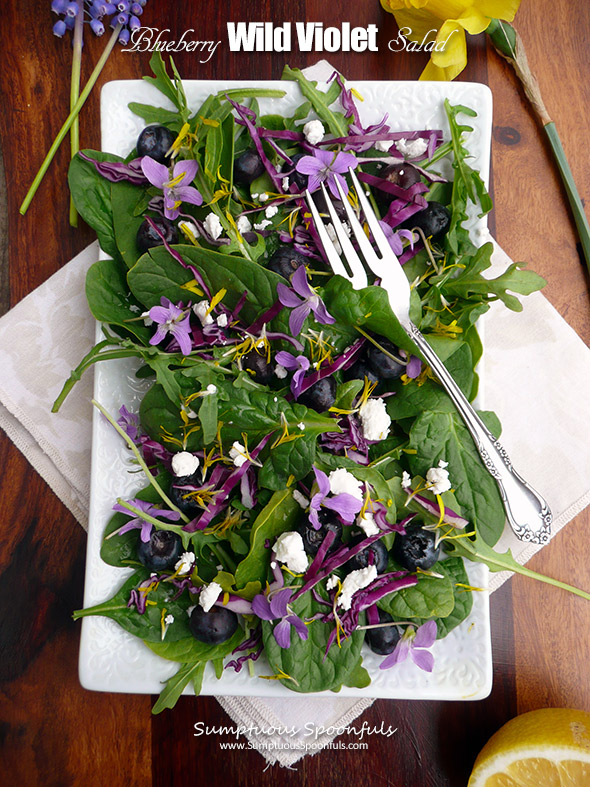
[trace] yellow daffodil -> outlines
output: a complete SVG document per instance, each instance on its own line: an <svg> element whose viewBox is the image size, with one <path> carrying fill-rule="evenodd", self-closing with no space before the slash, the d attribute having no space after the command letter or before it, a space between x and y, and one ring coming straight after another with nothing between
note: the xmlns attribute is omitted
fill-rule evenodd
<svg viewBox="0 0 590 787"><path fill-rule="evenodd" d="M465 31L472 35L479 34L486 30L492 19L513 20L521 0L381 0L381 4L385 10L394 14L397 23L405 38L423 45L424 51L431 51L431 58L419 79L425 80L452 80L465 68L467 61Z"/></svg>

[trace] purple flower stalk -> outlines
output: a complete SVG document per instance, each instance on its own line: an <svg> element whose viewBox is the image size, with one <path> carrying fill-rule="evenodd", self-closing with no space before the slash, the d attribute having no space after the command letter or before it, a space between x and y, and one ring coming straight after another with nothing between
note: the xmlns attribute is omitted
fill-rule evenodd
<svg viewBox="0 0 590 787"><path fill-rule="evenodd" d="M318 491L312 498L310 504L310 509L309 520L317 531L321 526L319 518L319 513L321 505L334 511L348 524L352 524L363 505L362 501L356 497L348 493L341 493L330 496L330 482L328 476L322 471L312 466L318 487Z"/></svg>
<svg viewBox="0 0 590 787"><path fill-rule="evenodd" d="M343 175L351 167L356 168L357 160L354 155L342 152L338 153L314 148L312 156L304 156L296 163L296 171L309 176L308 183L308 188L310 192L317 190L322 182L326 182L332 194L337 199L341 199L336 184L337 179L344 191L348 194L348 186Z"/></svg>
<svg viewBox="0 0 590 787"><path fill-rule="evenodd" d="M286 369L290 371L294 371L290 387L294 397L297 398L301 392L303 380L306 372L310 366L309 359L305 356L301 355L295 356L286 351L280 351L275 355L275 360Z"/></svg>
<svg viewBox="0 0 590 787"><path fill-rule="evenodd" d="M197 171L198 165L195 160L178 161L174 166L171 175L168 168L148 156L144 156L141 163L142 171L151 184L163 190L164 200L164 216L172 221L179 216L181 203L186 202L196 205L201 205L204 200L197 189L189 185L193 181Z"/></svg>
<svg viewBox="0 0 590 787"><path fill-rule="evenodd" d="M289 287L282 283L277 283L278 300L285 306L292 309L289 319L289 327L294 337L299 335L306 318L311 311L318 322L324 324L332 324L336 321L328 312L323 302L308 282L305 266L301 265L291 277L292 287Z"/></svg>
<svg viewBox="0 0 590 787"><path fill-rule="evenodd" d="M437 634L437 628L435 620L429 620L416 629L412 626L408 626L394 650L380 663L380 669L387 669L406 660L409 656L416 665L425 671L432 672L434 662L434 658L431 652L427 650L435 642Z"/></svg>
<svg viewBox="0 0 590 787"><path fill-rule="evenodd" d="M269 593L269 595L259 594L252 601L252 610L260 619L269 621L281 618L279 623L275 627L273 633L278 645L282 648L290 648L290 628L294 627L298 635L303 641L308 639L308 630L305 624L288 606L293 592L291 588L285 588L280 590Z"/></svg>
<svg viewBox="0 0 590 787"><path fill-rule="evenodd" d="M129 505L154 518L162 517L171 521L176 521L180 519L180 513L175 511L166 510L157 508L152 504L136 498L128 501ZM141 529L140 535L141 541L146 542L150 541L151 532L153 527L152 523L145 520L137 516L127 522L117 533L121 535L133 529ZM113 510L119 512L129 515L132 515L128 508L118 503L113 506Z"/></svg>
<svg viewBox="0 0 590 787"><path fill-rule="evenodd" d="M163 341L169 332L176 339L183 355L188 355L191 351L192 347L190 321L190 309L183 309L181 302L177 305L172 304L170 300L163 296L161 298L161 306L154 306L149 311L149 316L158 326L155 334L150 340L150 345L156 345Z"/></svg>

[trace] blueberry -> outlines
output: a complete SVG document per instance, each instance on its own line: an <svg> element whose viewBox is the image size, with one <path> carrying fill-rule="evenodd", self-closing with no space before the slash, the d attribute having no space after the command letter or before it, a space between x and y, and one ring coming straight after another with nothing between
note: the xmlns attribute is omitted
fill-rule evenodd
<svg viewBox="0 0 590 787"><path fill-rule="evenodd" d="M160 125L151 125L143 129L138 138L136 145L138 156L148 156L162 164L169 164L169 158L166 154L175 140L177 135L164 126Z"/></svg>
<svg viewBox="0 0 590 787"><path fill-rule="evenodd" d="M373 652L379 655L386 655L392 652L402 636L402 632L400 627L396 625L386 626L386 627L371 629L367 629L365 633L365 641ZM378 608L379 618L379 623L393 623L393 619L390 614Z"/></svg>
<svg viewBox="0 0 590 787"><path fill-rule="evenodd" d="M336 383L332 377L327 377L321 379L301 394L298 398L298 402L306 406L319 412L324 412L334 405L336 393Z"/></svg>
<svg viewBox="0 0 590 787"><path fill-rule="evenodd" d="M254 149L248 149L237 158L234 163L233 178L235 183L243 185L248 185L265 172L265 168L258 152Z"/></svg>
<svg viewBox="0 0 590 787"><path fill-rule="evenodd" d="M376 565L378 575L386 571L388 560L388 552L383 542L379 540L370 545L352 557L348 562L347 566L351 571L365 568L371 565ZM350 546L355 546L367 538L364 534L351 539Z"/></svg>
<svg viewBox="0 0 590 787"><path fill-rule="evenodd" d="M299 528L303 540L305 552L312 557L316 555L328 531L333 531L335 534L335 538L327 552L329 554L337 549L341 544L341 539L343 527L336 513L328 509L321 509L318 516L321 524L320 530L316 530L313 525L309 520L305 520Z"/></svg>
<svg viewBox="0 0 590 787"><path fill-rule="evenodd" d="M405 189L409 188L416 183L420 181L420 174L416 168L405 162L401 162L386 167L379 175L388 181Z"/></svg>
<svg viewBox="0 0 590 787"><path fill-rule="evenodd" d="M395 360L373 344L372 343L367 352L367 356L370 367L378 378L390 380L399 378L406 370L406 365ZM388 340L378 336L378 343L392 355L399 358L401 355L400 349Z"/></svg>
<svg viewBox="0 0 590 787"><path fill-rule="evenodd" d="M437 242L441 241L449 229L451 220L451 213L445 206L435 201L431 201L426 208L403 222L401 226L410 229L417 227L421 229L427 238L431 237L433 241Z"/></svg>
<svg viewBox="0 0 590 787"><path fill-rule="evenodd" d="M164 242L146 218L140 226L136 237L136 241L138 249L142 254L146 252L151 248L163 245ZM150 217L152 222L156 225L164 237L167 243L174 244L178 242L178 231L174 223L165 217L155 216L157 217Z"/></svg>
<svg viewBox="0 0 590 787"><path fill-rule="evenodd" d="M418 569L426 570L430 568L438 561L441 552L440 543L435 549L435 534L431 531L424 530L420 524L407 526L405 535L396 534L392 550L392 556L402 567L412 572Z"/></svg>
<svg viewBox="0 0 590 787"><path fill-rule="evenodd" d="M236 613L224 607L215 605L206 613L199 604L193 610L190 617L189 624L190 631L194 638L201 642L214 645L222 643L231 638L237 629L238 625L238 619Z"/></svg>
<svg viewBox="0 0 590 787"><path fill-rule="evenodd" d="M181 488L189 485L198 486L197 473L190 476L176 477L171 482L168 494L173 503L185 514L193 518L203 510L191 496L187 497L190 490Z"/></svg>
<svg viewBox="0 0 590 787"><path fill-rule="evenodd" d="M342 372L345 380L353 380L357 379L361 380L368 379L369 383L378 383L380 380L379 376L375 373L369 364L368 359L359 359L348 369Z"/></svg>
<svg viewBox="0 0 590 787"><path fill-rule="evenodd" d="M250 373L255 381L261 384L269 384L273 377L274 369L267 361L266 353L262 354L255 349L249 352L242 357L242 367Z"/></svg>
<svg viewBox="0 0 590 787"><path fill-rule="evenodd" d="M289 280L291 276L296 270L307 262L307 258L293 247L290 243L280 246L268 260L267 264L267 268Z"/></svg>
<svg viewBox="0 0 590 787"><path fill-rule="evenodd" d="M308 176L295 170L293 173L288 176L289 184L295 184L297 188L300 192L304 191L308 185ZM291 157L294 167L297 163L303 156L308 154L303 153L299 153Z"/></svg>
<svg viewBox="0 0 590 787"><path fill-rule="evenodd" d="M153 530L149 542L144 542L140 539L138 544L137 555L140 562L150 570L157 571L173 568L183 553L183 548L181 538L175 533L164 530Z"/></svg>

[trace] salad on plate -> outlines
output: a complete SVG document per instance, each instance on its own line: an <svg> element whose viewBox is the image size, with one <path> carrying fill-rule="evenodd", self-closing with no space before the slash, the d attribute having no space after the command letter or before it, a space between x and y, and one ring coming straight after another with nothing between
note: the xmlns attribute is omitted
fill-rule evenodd
<svg viewBox="0 0 590 787"><path fill-rule="evenodd" d="M74 371L55 404L56 410L83 371L102 359L137 358L137 377L150 383L137 412L121 402L119 413L93 402L130 450L139 480L135 496L115 499L101 546L101 560L131 572L113 597L74 616L109 616L161 658L179 663L153 710L171 707L190 683L198 695L208 662L217 674L252 669L259 659L268 665L263 676L299 693L370 685L362 656L370 651L379 657L378 670L393 670L406 659L425 671L433 670L432 645L468 618L477 588L470 584L465 562L483 562L493 570L520 569L512 558L493 551L506 520L501 498L454 406L398 322L378 281L359 291L328 267L303 194L307 188L322 211L321 183L338 199L337 180L355 210L359 201L345 174L353 166L412 285L411 316L471 401L479 388L475 367L483 351L476 324L494 300L519 311L519 298L540 288L544 280L515 263L497 278L487 278L493 244L476 247L466 227L470 204L483 216L492 206L481 175L469 165L470 108L445 102L450 137L435 129L391 131L387 116L367 126L358 108L362 97L337 74L323 87L287 66L283 78L298 83L302 100L292 115L263 114L257 100L281 93L267 88L235 88L212 95L191 111L175 65L171 79L159 53L154 54L150 79L175 109L132 103L129 108L147 123L126 158L86 149L72 161L68 182L79 214L96 230L104 255L88 272L86 290L90 309L102 326L102 338ZM479 415L497 436L501 426L492 412Z"/></svg>

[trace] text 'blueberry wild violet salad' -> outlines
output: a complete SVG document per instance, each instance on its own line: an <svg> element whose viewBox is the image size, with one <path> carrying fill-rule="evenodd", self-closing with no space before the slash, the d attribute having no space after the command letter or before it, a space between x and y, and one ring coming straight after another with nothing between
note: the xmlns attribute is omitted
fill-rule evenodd
<svg viewBox="0 0 590 787"><path fill-rule="evenodd" d="M146 484L132 499L117 499L101 545L104 562L135 570L112 599L74 615L108 615L159 655L182 665L168 681L154 710L172 706L190 682L198 695L208 661L219 678L225 670L250 670L263 653L269 666L265 675L300 693L369 685L371 679L362 664L363 646L384 657L379 666L386 671L408 657L425 671L434 668L430 646L463 621L472 609L472 592L463 559L537 576L492 548L502 532L505 516L499 493L448 396L421 360L390 309L386 293L375 284L358 291L326 266L303 195L325 183L338 201L337 180L355 209L359 203L344 174L354 167L412 284L412 319L426 335L469 399L475 396L478 383L474 368L483 350L474 324L494 300L519 311L515 292L525 295L543 286L540 277L513 264L498 279L483 278L490 265L491 243L476 249L464 227L469 200L487 212L492 204L480 177L468 164L467 132L457 116L476 114L467 107L446 105L451 138L445 142L440 131L390 132L387 116L373 126L363 127L352 92L337 73L324 91L288 66L283 78L298 82L303 101L291 117L261 114L256 97L280 97L281 91L243 88L212 95L191 115L177 70L171 80L158 53L152 58L153 82L177 109L129 104L147 124L127 158L83 150L72 162L69 179L77 210L96 231L107 258L94 264L87 275L87 298L105 336L75 370L56 403L56 410L85 368L100 360L134 356L140 360L138 377L154 379L136 414L123 407L114 415L95 403L133 452ZM455 179L447 181L436 170L442 158L451 157ZM501 428L492 412L480 414L495 434ZM540 577L589 598L583 591Z"/></svg>

